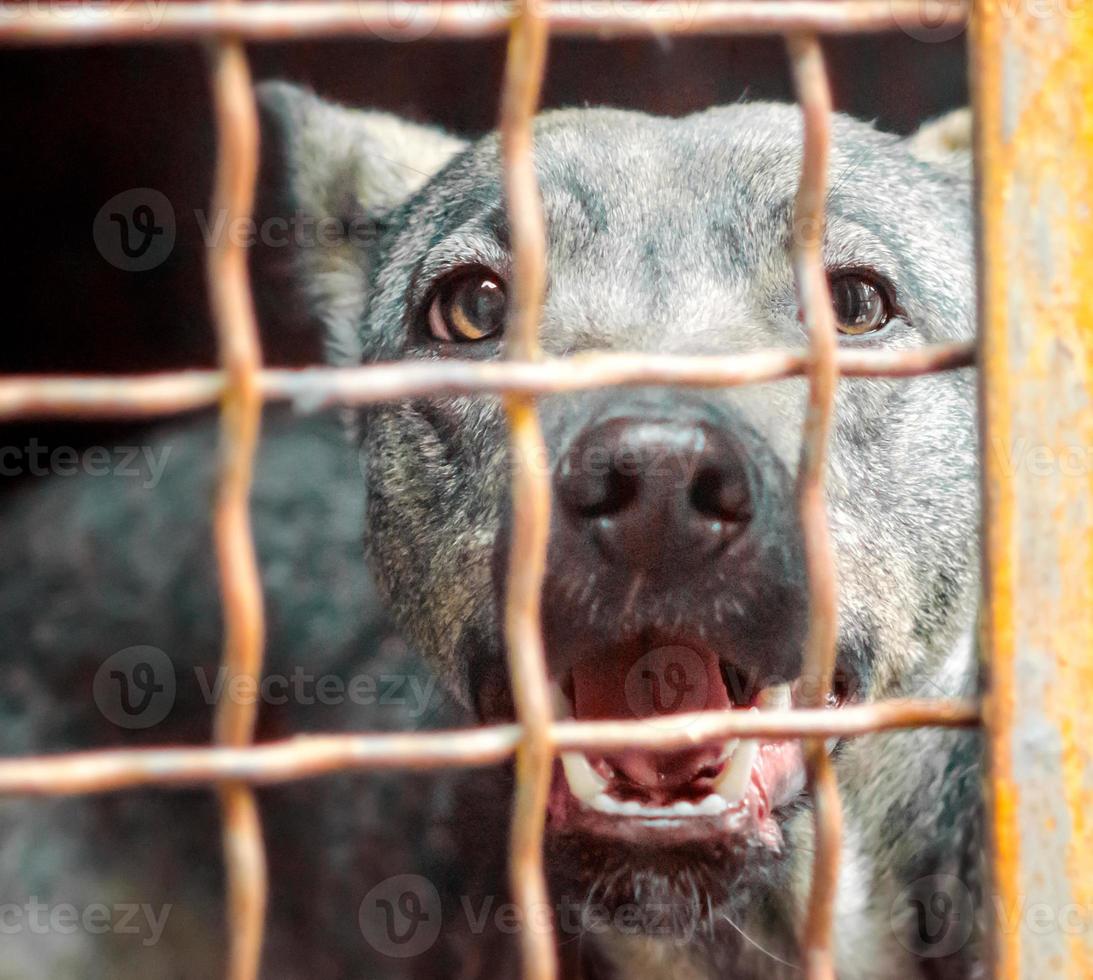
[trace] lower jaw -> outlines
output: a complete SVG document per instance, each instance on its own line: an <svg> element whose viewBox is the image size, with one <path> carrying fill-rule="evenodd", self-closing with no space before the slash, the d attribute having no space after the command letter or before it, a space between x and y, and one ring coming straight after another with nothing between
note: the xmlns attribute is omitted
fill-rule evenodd
<svg viewBox="0 0 1093 980"><path fill-rule="evenodd" d="M678 818L664 817L647 818L615 816L585 809L570 802L551 809L550 832L555 836L568 835L588 837L649 850L670 850L696 845L738 850L742 852L757 848L779 853L783 843L780 823L774 814L759 819L741 809L715 816Z"/></svg>
<svg viewBox="0 0 1093 980"><path fill-rule="evenodd" d="M803 764L798 741L761 743L744 796L715 814L663 814L670 807L645 804L640 813L605 812L576 797L570 788L560 761L556 765L548 806L548 846L554 893L568 899L573 905L613 922L621 915L636 916L642 922L639 933L688 940L709 929L715 910L741 910L779 878L787 852L782 827L803 797Z"/></svg>
<svg viewBox="0 0 1093 980"><path fill-rule="evenodd" d="M555 764L548 809L549 826L556 832L582 834L652 847L670 847L679 843L736 841L778 850L783 841L777 812L796 800L804 790L804 761L800 745L796 740L754 743L750 754L742 749L746 743L738 743L719 774L682 787L679 794L665 794L663 790L647 790L645 802L616 798L613 785L600 780L601 792L588 783L587 767L562 766L560 761ZM571 767L583 793L576 793L567 777ZM725 771L737 763L735 772Z"/></svg>

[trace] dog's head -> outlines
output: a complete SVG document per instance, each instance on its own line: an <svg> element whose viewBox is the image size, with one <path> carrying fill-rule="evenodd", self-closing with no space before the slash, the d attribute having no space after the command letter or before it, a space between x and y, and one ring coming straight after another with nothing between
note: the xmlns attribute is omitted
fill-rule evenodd
<svg viewBox="0 0 1093 980"><path fill-rule="evenodd" d="M554 495L543 627L558 712L585 718L648 717L709 708L761 709L799 699L808 600L794 490L806 391L799 379L727 390L621 389L543 398L540 405ZM801 124L796 107L746 103L675 120L601 109L545 113L536 124L535 157L547 226L550 276L540 332L543 349L556 358L589 351L719 354L806 345L791 265L793 202L801 156ZM512 260L497 137L468 142L382 114L344 110L284 84L265 85L261 99L286 151L287 185L299 214L328 227L299 254L299 271L337 362L501 357ZM976 499L973 390L966 374L901 380L861 379L841 383L827 484L840 587L838 679L832 704L917 691L929 678L944 689L945 665L974 602ZM384 405L361 418L370 550L375 573L407 632L485 721L511 715L500 628L511 510L505 422L496 396ZM795 743L709 744L686 751L567 755L557 768L550 815L552 838L578 880L614 904L640 894L725 902L734 883L761 880L788 848L783 824L802 805L803 765ZM926 133L906 141L836 117L824 253L844 346L904 349L972 336L974 296L966 162Z"/></svg>

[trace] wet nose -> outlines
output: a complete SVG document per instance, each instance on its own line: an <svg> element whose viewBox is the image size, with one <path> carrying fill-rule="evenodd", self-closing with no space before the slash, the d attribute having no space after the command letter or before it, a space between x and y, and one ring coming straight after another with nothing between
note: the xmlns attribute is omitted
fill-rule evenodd
<svg viewBox="0 0 1093 980"><path fill-rule="evenodd" d="M586 429L575 441L558 467L554 483L558 504L573 529L592 540L608 561L636 568L696 563L716 557L747 532L753 515L746 463L734 441L718 428L703 422L626 417L614 418Z"/></svg>

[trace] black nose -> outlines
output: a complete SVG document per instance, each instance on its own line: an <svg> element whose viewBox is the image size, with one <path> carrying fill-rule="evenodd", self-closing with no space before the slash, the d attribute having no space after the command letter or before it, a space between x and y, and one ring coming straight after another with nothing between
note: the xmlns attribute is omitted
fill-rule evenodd
<svg viewBox="0 0 1093 980"><path fill-rule="evenodd" d="M635 568L670 567L678 563L692 564L721 554L746 533L753 514L746 463L733 440L715 427L702 422L625 417L614 418L584 430L561 461L555 477L557 502L572 528L592 539L608 560Z"/></svg>

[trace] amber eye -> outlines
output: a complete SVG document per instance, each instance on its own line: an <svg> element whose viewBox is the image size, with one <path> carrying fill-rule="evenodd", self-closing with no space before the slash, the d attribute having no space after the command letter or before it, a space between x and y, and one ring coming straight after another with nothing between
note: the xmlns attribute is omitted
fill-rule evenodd
<svg viewBox="0 0 1093 980"><path fill-rule="evenodd" d="M892 319L893 313L887 294L875 281L856 273L843 273L831 279L830 288L838 330L845 335L858 336L879 330Z"/></svg>
<svg viewBox="0 0 1093 980"><path fill-rule="evenodd" d="M506 296L503 283L495 274L481 267L471 267L449 275L438 285L429 303L427 318L429 332L435 339L448 342L474 342L490 338L500 333L504 325L506 309Z"/></svg>

